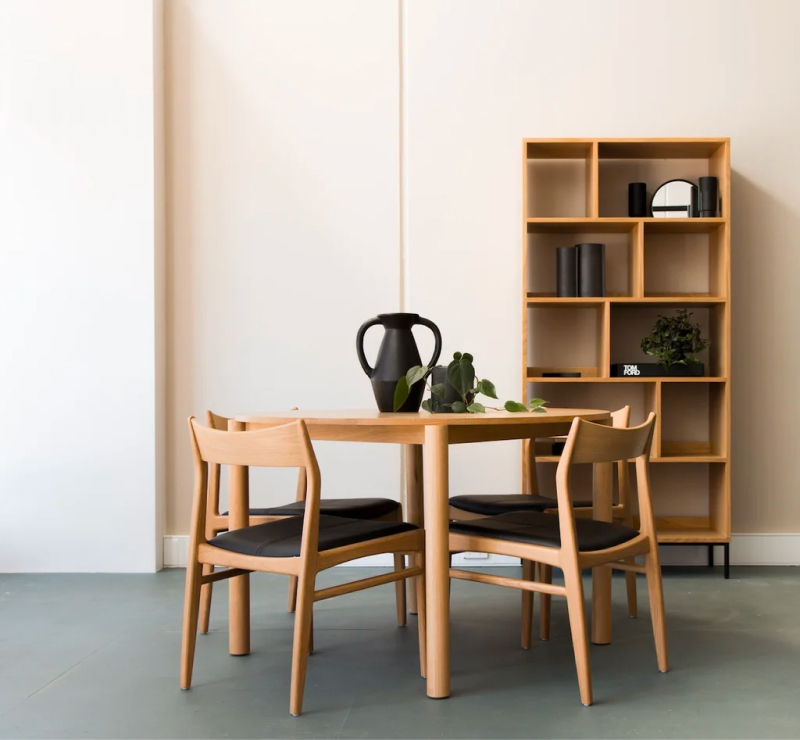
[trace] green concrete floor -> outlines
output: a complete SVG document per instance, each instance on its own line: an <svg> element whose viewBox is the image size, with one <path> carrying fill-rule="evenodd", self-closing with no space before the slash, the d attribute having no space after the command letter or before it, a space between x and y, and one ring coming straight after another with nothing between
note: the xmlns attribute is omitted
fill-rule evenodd
<svg viewBox="0 0 800 740"><path fill-rule="evenodd" d="M252 655L235 659L227 654L226 585L217 585L210 633L199 638L193 690L184 693L177 688L183 571L168 571L154 575L0 575L0 737L27 738L284 738L795 738L800 736L800 568L734 568L729 582L722 579L720 569L665 569L665 591L672 672L661 675L656 668L644 582L640 579L640 619L626 617L624 583L615 578L612 646L592 646L595 706L586 709L580 704L564 603L554 599L552 640L525 651L519 648L519 595L511 590L454 581L452 597L452 698L438 701L425 698L425 685L418 673L415 617L404 630L395 627L392 585L319 603L315 611L316 654L310 659L303 717L291 718L288 708L292 616L285 611L285 579L271 576L254 576ZM355 569L337 569L319 578L325 586L353 577Z"/></svg>

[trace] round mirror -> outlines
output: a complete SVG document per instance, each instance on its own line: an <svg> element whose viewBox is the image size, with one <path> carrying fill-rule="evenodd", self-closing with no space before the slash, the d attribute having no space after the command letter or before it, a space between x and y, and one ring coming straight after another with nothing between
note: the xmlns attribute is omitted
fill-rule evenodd
<svg viewBox="0 0 800 740"><path fill-rule="evenodd" d="M698 203L697 188L692 182L682 179L674 179L664 183L655 191L651 203L651 210L653 217L670 218L681 218L696 217L698 213Z"/></svg>

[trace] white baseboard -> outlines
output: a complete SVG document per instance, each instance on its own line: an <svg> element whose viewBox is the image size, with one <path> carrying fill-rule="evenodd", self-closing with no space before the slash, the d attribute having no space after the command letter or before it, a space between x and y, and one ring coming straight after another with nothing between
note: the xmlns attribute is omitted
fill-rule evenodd
<svg viewBox="0 0 800 740"><path fill-rule="evenodd" d="M730 550L732 565L776 566L800 566L800 533L744 534L732 534ZM705 546L688 546L682 547L661 547L661 559L663 565L707 565L707 550ZM164 539L163 559L165 568L182 568L186 566L188 546L188 535L166 535ZM454 556L453 565L479 567L519 565L518 559L506 556L463 553ZM389 567L394 563L391 554L382 554L350 562L346 566L371 567ZM715 547L715 563L722 565L723 552L721 547Z"/></svg>

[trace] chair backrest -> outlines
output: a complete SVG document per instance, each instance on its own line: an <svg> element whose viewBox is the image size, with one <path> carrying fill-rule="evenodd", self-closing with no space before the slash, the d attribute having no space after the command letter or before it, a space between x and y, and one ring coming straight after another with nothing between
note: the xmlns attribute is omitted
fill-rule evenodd
<svg viewBox="0 0 800 740"><path fill-rule="evenodd" d="M649 453L654 427L655 413L651 413L646 422L639 426L622 428L606 426L576 418L573 423L559 465L566 465L582 463L605 463L632 460Z"/></svg>
<svg viewBox="0 0 800 740"><path fill-rule="evenodd" d="M208 510L207 517L219 517L220 467L218 463L209 462ZM207 409L206 416L207 427L217 430L227 431L230 418L217 414ZM299 468L296 496L297 501L305 500L307 493L307 478L305 466Z"/></svg>
<svg viewBox="0 0 800 740"><path fill-rule="evenodd" d="M537 469L535 463L535 458L532 454L535 448L535 439L524 440L525 475L527 483L527 491L531 494L538 494L539 490L536 478ZM623 506L629 506L630 483L628 461L619 461L618 466L618 503ZM613 428L627 428L630 420L630 406L627 405L611 413L612 424Z"/></svg>
<svg viewBox="0 0 800 740"><path fill-rule="evenodd" d="M558 507L561 514L560 518L562 545L574 543L574 526L570 501L569 474L572 465L580 463L602 464L615 462L625 466L625 481L627 486L627 461L632 460L636 461L637 487L641 531L651 534L655 533L649 482L649 458L656 417L652 412L645 423L636 427L619 428L602 425L576 418L572 425L556 474ZM621 477L620 482L621 495L623 482ZM598 475L596 467L593 474Z"/></svg>
<svg viewBox="0 0 800 740"><path fill-rule="evenodd" d="M304 497L306 501L304 532L304 548L310 528L314 531L309 541L312 548L316 548L319 515L320 479L318 463L304 422L300 420L279 426L251 431L228 431L200 424L194 417L189 417L189 423L195 466L195 504L201 507L203 513L201 531L205 528L205 513L213 495L218 496L219 466L224 465L255 467L295 467L300 469L304 485ZM228 420L209 413L209 419L215 426Z"/></svg>

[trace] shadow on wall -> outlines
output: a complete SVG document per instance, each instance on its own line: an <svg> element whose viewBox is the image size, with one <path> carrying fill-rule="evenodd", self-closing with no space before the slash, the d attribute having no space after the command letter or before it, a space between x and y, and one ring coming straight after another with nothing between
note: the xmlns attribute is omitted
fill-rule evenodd
<svg viewBox="0 0 800 740"><path fill-rule="evenodd" d="M799 360L797 318L800 311L798 272L800 268L800 212L772 196L753 181L734 170L732 174L732 232L731 236L732 332L732 531L738 533L775 531L774 522L785 522L783 531L800 532L800 500L796 494L796 483L799 476L796 436L790 433L800 413L796 368Z"/></svg>

